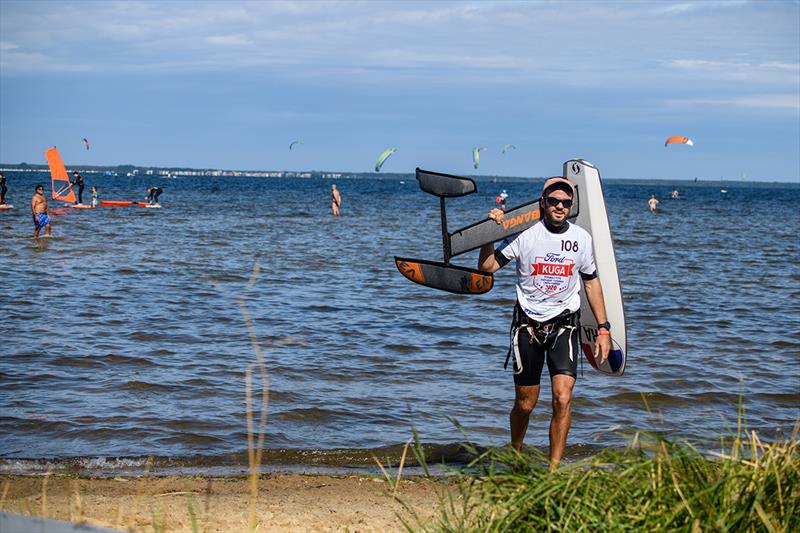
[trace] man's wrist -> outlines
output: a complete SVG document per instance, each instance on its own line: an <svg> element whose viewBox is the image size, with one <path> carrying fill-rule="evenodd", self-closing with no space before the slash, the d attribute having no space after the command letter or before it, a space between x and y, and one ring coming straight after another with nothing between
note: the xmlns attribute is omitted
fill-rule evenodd
<svg viewBox="0 0 800 533"><path fill-rule="evenodd" d="M598 324L598 330L605 329L605 330L610 332L611 326L609 322L607 321Z"/></svg>

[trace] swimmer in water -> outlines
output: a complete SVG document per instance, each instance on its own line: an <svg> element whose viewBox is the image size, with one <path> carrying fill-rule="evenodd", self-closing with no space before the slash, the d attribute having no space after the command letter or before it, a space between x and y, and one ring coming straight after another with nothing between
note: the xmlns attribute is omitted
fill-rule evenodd
<svg viewBox="0 0 800 533"><path fill-rule="evenodd" d="M651 195L650 199L648 201L648 205L651 212L655 212L658 204L660 202L656 199L655 195Z"/></svg>

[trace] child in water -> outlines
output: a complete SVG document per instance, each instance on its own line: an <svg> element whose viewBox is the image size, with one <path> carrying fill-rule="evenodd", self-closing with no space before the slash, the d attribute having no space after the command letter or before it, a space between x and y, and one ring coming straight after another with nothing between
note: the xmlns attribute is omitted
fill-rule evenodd
<svg viewBox="0 0 800 533"><path fill-rule="evenodd" d="M93 186L92 189L92 194L91 205L93 208L98 206L99 200L99 196L97 190L95 186Z"/></svg>

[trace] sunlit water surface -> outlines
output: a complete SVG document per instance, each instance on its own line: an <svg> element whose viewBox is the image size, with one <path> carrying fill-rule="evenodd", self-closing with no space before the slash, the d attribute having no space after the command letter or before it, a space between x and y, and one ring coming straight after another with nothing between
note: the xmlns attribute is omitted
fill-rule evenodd
<svg viewBox="0 0 800 533"><path fill-rule="evenodd" d="M270 374L266 462L345 465L371 461L370 450L401 445L416 427L423 442L435 445L447 457L450 444L469 439L483 445L503 445L508 441L507 419L513 396L512 373L503 370L514 293L512 270L499 272L493 292L477 297L455 296L411 284L395 270L393 255L441 260L438 201L420 191L414 179L337 179L343 198L341 218L330 216L330 179L204 178L155 179L88 176L88 186L97 185L104 199L138 199L150 183L163 186L162 209L118 208L67 211L54 217L53 238L34 241L27 204L34 184L46 175L8 174L14 211L0 212L0 455L4 471L27 471L62 463L104 469L141 466L148 455L166 464L205 469L246 462L245 370L259 371L238 297L243 297ZM710 442L736 423L740 397L744 403L747 426L768 438L789 434L800 412L800 246L799 187L730 184L722 194L719 186L687 183L682 200L667 199L671 183L606 182L606 194L628 321L629 361L624 378L605 377L586 365L576 387L570 444L572 456L626 441L616 430L654 429L676 437ZM511 206L533 199L542 179L479 181L479 194L449 201L450 229L483 217L502 188L508 190ZM545 378L540 404L533 415L527 443L546 448L550 389ZM662 198L661 211L651 215L645 203L651 192ZM474 267L474 253L455 262ZM249 283L256 262L261 267L253 285ZM462 424L466 437L450 421Z"/></svg>

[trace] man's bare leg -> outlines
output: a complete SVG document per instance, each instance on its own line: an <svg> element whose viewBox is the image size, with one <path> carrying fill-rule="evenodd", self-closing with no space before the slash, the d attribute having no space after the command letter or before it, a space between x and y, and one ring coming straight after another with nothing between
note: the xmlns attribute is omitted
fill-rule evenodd
<svg viewBox="0 0 800 533"><path fill-rule="evenodd" d="M552 399L553 415L550 426L550 470L553 471L557 470L563 456L570 427L571 421L571 401L573 388L576 380L569 375L558 374L552 377Z"/></svg>
<svg viewBox="0 0 800 533"><path fill-rule="evenodd" d="M530 415L537 402L540 390L540 385L526 386L515 386L515 402L510 415L511 441L512 445L517 451L521 450L522 445L528 426Z"/></svg>

